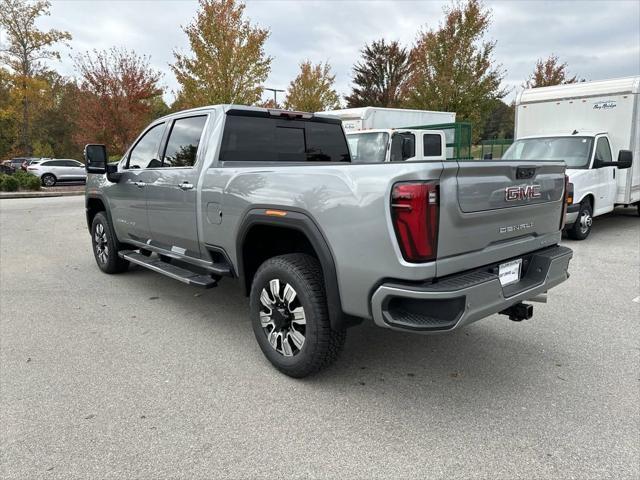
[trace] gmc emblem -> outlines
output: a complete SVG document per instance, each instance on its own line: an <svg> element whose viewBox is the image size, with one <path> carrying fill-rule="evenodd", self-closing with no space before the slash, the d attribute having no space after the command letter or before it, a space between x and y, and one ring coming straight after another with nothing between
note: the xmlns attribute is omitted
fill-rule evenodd
<svg viewBox="0 0 640 480"><path fill-rule="evenodd" d="M514 201L539 198L541 197L541 187L537 184L532 185L525 185L509 187L505 187L505 201Z"/></svg>

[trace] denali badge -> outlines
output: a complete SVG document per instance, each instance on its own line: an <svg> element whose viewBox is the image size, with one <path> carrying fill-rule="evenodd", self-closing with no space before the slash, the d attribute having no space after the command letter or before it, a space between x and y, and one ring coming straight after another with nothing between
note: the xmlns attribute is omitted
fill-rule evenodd
<svg viewBox="0 0 640 480"><path fill-rule="evenodd" d="M533 228L534 224L533 222L528 222L530 223L525 223L517 225L506 226L502 227L499 228L499 233L504 234L502 233L507 233L524 230L528 229Z"/></svg>
<svg viewBox="0 0 640 480"><path fill-rule="evenodd" d="M530 199L539 198L541 197L540 185L535 184L533 185L525 185L509 187L505 187L505 201L513 201Z"/></svg>

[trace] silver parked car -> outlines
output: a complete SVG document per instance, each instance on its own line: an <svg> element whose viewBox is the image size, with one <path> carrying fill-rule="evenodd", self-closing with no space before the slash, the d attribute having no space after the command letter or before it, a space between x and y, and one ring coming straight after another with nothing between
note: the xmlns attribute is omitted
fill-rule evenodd
<svg viewBox="0 0 640 480"><path fill-rule="evenodd" d="M84 164L78 161L71 159L41 159L43 160L33 162L27 166L27 172L35 175L41 178L41 181L44 186L50 187L61 181L73 181L86 180L86 173Z"/></svg>

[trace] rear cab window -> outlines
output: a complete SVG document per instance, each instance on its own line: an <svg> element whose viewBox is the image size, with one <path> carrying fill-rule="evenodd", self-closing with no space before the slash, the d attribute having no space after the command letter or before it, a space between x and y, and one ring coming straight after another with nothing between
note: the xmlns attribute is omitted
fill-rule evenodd
<svg viewBox="0 0 640 480"><path fill-rule="evenodd" d="M289 118L271 115L267 112L234 110L230 110L227 114L219 158L220 162L290 162L295 163L318 162L350 162L351 160L346 139L340 122L331 119L317 118Z"/></svg>
<svg viewBox="0 0 640 480"><path fill-rule="evenodd" d="M173 123L164 152L162 160L162 167L193 167L196 163L198 147L207 118L207 114L189 117L176 119Z"/></svg>

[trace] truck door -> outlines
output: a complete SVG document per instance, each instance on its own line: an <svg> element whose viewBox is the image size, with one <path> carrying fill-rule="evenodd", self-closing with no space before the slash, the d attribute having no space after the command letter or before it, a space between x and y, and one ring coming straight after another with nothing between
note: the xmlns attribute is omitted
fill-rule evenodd
<svg viewBox="0 0 640 480"><path fill-rule="evenodd" d="M168 126L168 133L166 141L161 151L161 165L150 173L150 180L147 186L147 208L151 241L153 245L179 254L197 258L201 257L197 228L197 186L203 158L198 163L200 142L208 115L190 115L192 116L176 117Z"/></svg>
<svg viewBox="0 0 640 480"><path fill-rule="evenodd" d="M146 243L149 238L149 227L146 203L146 188L152 169L159 165L158 152L165 128L165 123L158 123L148 128L131 149L123 161L122 175L119 182L109 185L108 194L113 223L118 238L124 242L128 239Z"/></svg>
<svg viewBox="0 0 640 480"><path fill-rule="evenodd" d="M611 150L609 141L606 135L596 137L596 145L594 149L594 153L592 167L595 171L595 175L596 183L594 191L596 195L594 210L594 216L603 214L613 210L616 196L617 185L616 178L616 168L611 166L603 167L598 167L598 162L612 162L612 157Z"/></svg>

